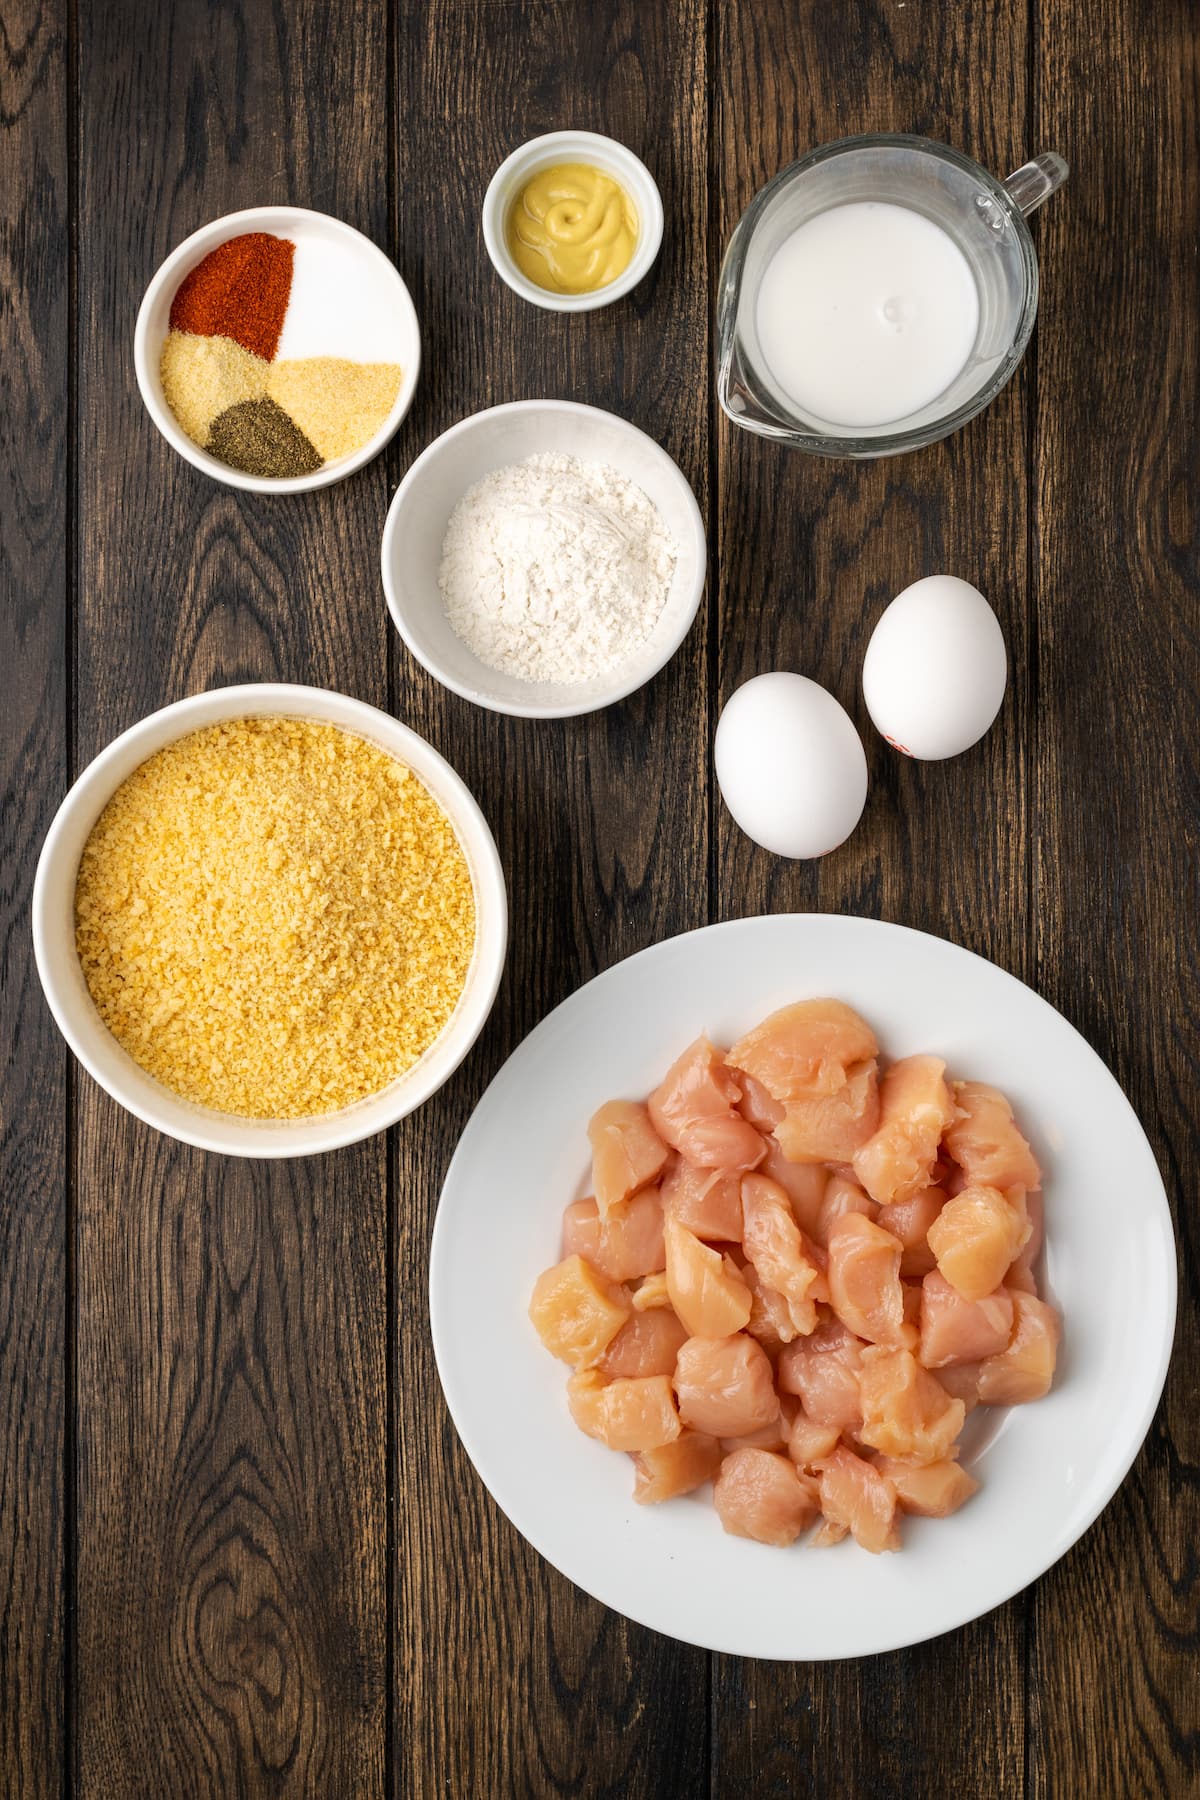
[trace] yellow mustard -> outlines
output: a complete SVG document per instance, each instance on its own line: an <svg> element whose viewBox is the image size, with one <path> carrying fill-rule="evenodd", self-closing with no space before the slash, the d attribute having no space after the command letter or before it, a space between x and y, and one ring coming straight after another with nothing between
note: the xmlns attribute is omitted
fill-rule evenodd
<svg viewBox="0 0 1200 1800"><path fill-rule="evenodd" d="M531 177L518 196L507 219L508 249L521 272L532 282L554 293L577 294L592 292L616 280L629 264L637 240L638 222L633 203L618 183L595 167L580 163L567 163L543 169Z"/></svg>

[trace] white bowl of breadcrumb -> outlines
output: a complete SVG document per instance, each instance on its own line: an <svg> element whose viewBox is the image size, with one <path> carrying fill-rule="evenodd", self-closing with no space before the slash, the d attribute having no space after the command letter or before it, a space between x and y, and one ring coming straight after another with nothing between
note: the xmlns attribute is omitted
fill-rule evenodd
<svg viewBox="0 0 1200 1800"><path fill-rule="evenodd" d="M113 1098L145 1123L181 1141L223 1154L262 1158L312 1155L372 1136L415 1109L449 1078L481 1031L498 991L507 943L507 898L500 860L486 820L463 780L425 739L373 706L325 689L266 683L220 688L164 707L121 734L89 765L62 802L41 852L31 906L36 963L50 1009L78 1061Z"/></svg>

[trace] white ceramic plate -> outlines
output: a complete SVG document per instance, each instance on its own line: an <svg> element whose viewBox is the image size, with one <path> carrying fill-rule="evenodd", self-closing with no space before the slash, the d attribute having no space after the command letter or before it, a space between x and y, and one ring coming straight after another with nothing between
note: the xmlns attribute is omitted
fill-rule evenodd
<svg viewBox="0 0 1200 1800"><path fill-rule="evenodd" d="M631 958L580 989L530 1034L492 1083L466 1129L447 1175L434 1232L430 1271L433 1336L441 1379L455 1424L483 1482L520 1532L562 1573L617 1611L674 1637L724 1653L812 1661L887 1651L947 1632L1004 1602L1054 1563L1088 1527L1117 1489L1147 1432L1164 1383L1175 1321L1176 1268L1171 1219L1153 1154L1127 1101L1100 1059L1060 1015L1016 979L958 946L901 927L843 916L789 915L737 921L675 938ZM655 1508L633 1503L631 1463L578 1433L566 1412L566 1369L544 1351L525 1314L535 1276L558 1257L561 1207L586 1189L588 1115L608 1097L645 1095L686 1043L703 1030L726 1043L781 1003L819 993L839 996L865 1013L889 1057L927 1049L944 1056L953 1075L992 1082L1008 1094L1045 1170L1047 1284L1065 1319L1056 1385L1044 1401L1007 1411L979 1409L963 1454L984 1485L950 1520L905 1519L903 1551L874 1558L849 1541L832 1550L769 1548L723 1534L707 1490Z"/></svg>

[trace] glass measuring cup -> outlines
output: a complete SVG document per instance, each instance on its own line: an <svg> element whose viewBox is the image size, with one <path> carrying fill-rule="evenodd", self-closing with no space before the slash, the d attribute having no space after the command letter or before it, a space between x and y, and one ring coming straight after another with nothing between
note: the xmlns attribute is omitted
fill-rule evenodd
<svg viewBox="0 0 1200 1800"><path fill-rule="evenodd" d="M1054 152L1040 155L1000 182L964 154L932 140L908 135L865 135L827 143L786 168L759 192L734 230L720 274L717 319L717 391L723 409L736 425L818 455L865 459L917 449L946 436L988 405L1014 372L1033 331L1038 297L1038 264L1026 218L1067 179L1068 165ZM757 305L763 275L777 249L807 220L832 208L861 201L892 203L920 212L946 232L967 259L978 289L979 319L973 347L964 366L943 392L908 416L870 427L845 425L806 414L775 379L758 342Z"/></svg>

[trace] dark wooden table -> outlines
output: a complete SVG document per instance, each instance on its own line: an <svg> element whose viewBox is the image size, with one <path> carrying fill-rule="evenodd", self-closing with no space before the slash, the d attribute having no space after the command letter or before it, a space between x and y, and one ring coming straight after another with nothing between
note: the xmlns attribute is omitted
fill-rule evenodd
<svg viewBox="0 0 1200 1800"><path fill-rule="evenodd" d="M1200 1434L1197 1251L1198 383L1200 194L1195 17L1187 0L861 0L422 4L325 0L133 6L126 0L0 0L0 474L4 763L3 1028L11 1049L0 1153L0 1743L15 1796L454 1795L1179 1796L1200 1791ZM1085 1540L1029 1592L960 1633L902 1654L820 1668L755 1664L703 1654L622 1622L551 1573L490 1504L448 1424L429 1346L425 1260L438 1188L455 1140L489 1078L531 1025L582 981L631 951L711 919L784 909L848 911L903 921L968 944L1036 986L1108 1059L1146 1124L1178 1212L1182 1315L1167 1396L1129 1480ZM446 1090L390 1135L319 1161L254 1166L187 1151L139 1126L72 1066L35 983L27 919L36 852L69 779L115 734L158 705L215 684L265 677L327 684L397 712L446 753L483 801L511 882L513 944L500 1001L481 1044ZM723 244L755 189L810 145L869 128L916 131L954 143L1002 174L1045 146L1072 162L1071 184L1036 221L1045 295L1023 370L984 417L927 453L872 465L824 464L730 430L712 398L711 303ZM626 414L663 442L691 478L709 523L712 572L704 617L651 688L598 717L537 726L480 712L437 687L404 653L382 607L377 552L388 496L419 449L454 420L493 401L569 395ZM343 485L293 500L251 499L210 483L170 452L141 409L130 358L135 308L159 259L202 221L261 200L308 204L350 221L388 250L412 289L425 334L425 368L414 409L386 456ZM638 149L660 180L668 214L662 260L633 300L575 319L534 312L503 287L484 258L478 210L490 172L520 140L566 122L609 131ZM819 865L773 861L732 827L712 784L711 737L720 701L749 674L783 665L825 681L864 724L873 788L859 832ZM1000 612L1014 675L1001 719L981 747L943 766L902 761L865 724L856 677L870 626L894 591L938 569L975 580Z"/></svg>

